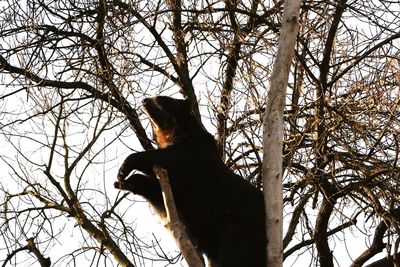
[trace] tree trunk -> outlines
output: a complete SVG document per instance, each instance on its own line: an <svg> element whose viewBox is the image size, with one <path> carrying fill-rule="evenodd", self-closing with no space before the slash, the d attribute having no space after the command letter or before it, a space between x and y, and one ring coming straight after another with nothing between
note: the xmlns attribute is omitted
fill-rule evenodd
<svg viewBox="0 0 400 267"><path fill-rule="evenodd" d="M298 31L298 27L300 4L301 0L287 0L285 2L282 25L277 54L271 79L271 86L268 95L266 111L264 118L263 133L264 150L263 161L263 184L266 213L267 251L267 267L282 266L283 259L282 236L283 207L282 184L282 159L283 137L283 116L289 72L294 51L296 38Z"/></svg>

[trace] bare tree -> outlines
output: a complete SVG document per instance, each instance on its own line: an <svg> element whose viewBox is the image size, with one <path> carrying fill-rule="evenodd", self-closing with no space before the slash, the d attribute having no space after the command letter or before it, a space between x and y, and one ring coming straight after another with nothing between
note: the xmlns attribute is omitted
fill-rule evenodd
<svg viewBox="0 0 400 267"><path fill-rule="evenodd" d="M160 238L146 237L136 225L145 216L137 209L141 200L110 188L114 181L117 167L130 151L153 148L147 120L140 109L141 100L146 96L162 94L193 99L193 109L206 128L216 136L221 154L228 166L258 188L262 188L262 122L282 21L283 1L219 1L209 2L109 0L91 1L8 0L0 2L0 148L0 199L0 258L3 266L50 262L54 265L106 265L143 266L161 261L163 265L176 263L181 258L158 242ZM399 61L400 15L396 1L366 1L302 1L294 64L290 72L284 117L282 173L284 203L284 265L299 261L322 266L364 265L374 261L373 256L396 260L398 251L399 203Z"/></svg>

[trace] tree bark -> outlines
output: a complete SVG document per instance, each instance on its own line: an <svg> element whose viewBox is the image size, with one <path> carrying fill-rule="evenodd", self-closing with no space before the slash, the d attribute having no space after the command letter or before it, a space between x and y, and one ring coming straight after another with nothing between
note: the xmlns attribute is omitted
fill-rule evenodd
<svg viewBox="0 0 400 267"><path fill-rule="evenodd" d="M271 79L271 86L268 95L266 110L263 123L263 140L264 144L263 159L263 185L266 211L267 253L267 266L271 267L282 266L283 258L282 230L283 212L282 177L282 159L283 137L283 116L289 72L294 51L298 28L300 4L301 0L287 0L285 2L282 25L277 54Z"/></svg>

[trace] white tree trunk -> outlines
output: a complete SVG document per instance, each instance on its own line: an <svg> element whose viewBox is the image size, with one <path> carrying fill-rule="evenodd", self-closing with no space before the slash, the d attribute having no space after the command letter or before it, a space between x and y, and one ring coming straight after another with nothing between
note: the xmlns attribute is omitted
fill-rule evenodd
<svg viewBox="0 0 400 267"><path fill-rule="evenodd" d="M271 78L271 86L268 95L266 110L263 123L263 140L264 144L263 163L263 185L266 213L267 253L267 267L282 266L283 260L283 232L282 228L283 216L282 174L283 124L283 117L289 72L294 51L299 24L299 20L300 0L286 0L284 8L282 26L279 41L278 49Z"/></svg>

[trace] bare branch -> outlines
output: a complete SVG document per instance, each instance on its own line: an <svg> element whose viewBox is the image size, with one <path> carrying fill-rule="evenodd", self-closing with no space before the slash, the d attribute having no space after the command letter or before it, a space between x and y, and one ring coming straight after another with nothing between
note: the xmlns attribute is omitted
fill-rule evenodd
<svg viewBox="0 0 400 267"><path fill-rule="evenodd" d="M166 221L165 226L173 236L180 250L184 256L189 266L194 267L200 267L204 266L204 262L198 251L195 247L185 229L185 226L180 220L178 212L176 208L174 199L172 191L170 185L167 171L158 166L154 166L153 170L160 182L161 187L163 194L164 204L166 211Z"/></svg>

